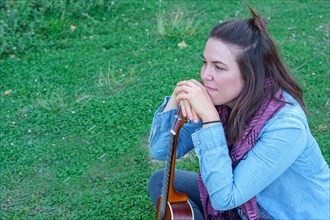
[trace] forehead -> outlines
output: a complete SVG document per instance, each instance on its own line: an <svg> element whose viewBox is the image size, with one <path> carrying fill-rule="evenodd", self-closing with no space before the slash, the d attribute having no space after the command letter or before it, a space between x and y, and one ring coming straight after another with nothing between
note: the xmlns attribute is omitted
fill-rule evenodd
<svg viewBox="0 0 330 220"><path fill-rule="evenodd" d="M236 46L229 44L228 44L218 39L214 38L209 38L207 42L206 43L203 55L205 59L213 61L219 61L228 63L235 62L238 54L240 50Z"/></svg>

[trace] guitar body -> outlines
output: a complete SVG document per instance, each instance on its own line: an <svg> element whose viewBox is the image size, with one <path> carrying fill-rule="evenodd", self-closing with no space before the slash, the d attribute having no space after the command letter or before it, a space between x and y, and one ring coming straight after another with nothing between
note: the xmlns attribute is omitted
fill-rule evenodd
<svg viewBox="0 0 330 220"><path fill-rule="evenodd" d="M160 208L159 208L161 201L161 196L159 196L157 204L157 207L156 220L194 220L194 217L193 210L189 201L175 202L168 202L166 206L166 210L165 215L166 216L162 217L160 211L159 213Z"/></svg>

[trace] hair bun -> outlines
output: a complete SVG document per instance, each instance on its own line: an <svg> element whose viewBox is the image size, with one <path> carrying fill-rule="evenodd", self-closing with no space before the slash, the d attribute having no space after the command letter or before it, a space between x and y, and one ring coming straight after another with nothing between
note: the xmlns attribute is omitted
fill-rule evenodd
<svg viewBox="0 0 330 220"><path fill-rule="evenodd" d="M257 28L267 34L268 34L267 30L266 29L267 21L264 19L259 17L259 15L257 15L251 7L244 1L245 5L247 6L249 10L252 15L253 18L252 18L256 27Z"/></svg>
<svg viewBox="0 0 330 220"><path fill-rule="evenodd" d="M262 18L259 18L260 22L262 28L266 30L266 27L267 23L266 19Z"/></svg>

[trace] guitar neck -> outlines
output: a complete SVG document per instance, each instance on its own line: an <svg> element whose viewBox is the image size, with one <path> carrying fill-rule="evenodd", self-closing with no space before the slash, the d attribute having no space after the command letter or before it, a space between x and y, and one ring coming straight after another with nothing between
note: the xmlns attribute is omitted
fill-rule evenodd
<svg viewBox="0 0 330 220"><path fill-rule="evenodd" d="M173 185L174 179L174 174L176 155L176 146L179 132L181 128L184 124L186 118L182 116L181 107L179 106L178 110L178 114L176 115L171 131L170 129L170 134L166 164L163 183L162 194L160 206L160 210L161 216L165 216L166 212L166 206L167 204L174 195L174 198L177 194L174 189Z"/></svg>
<svg viewBox="0 0 330 220"><path fill-rule="evenodd" d="M162 195L162 200L160 210L165 216L166 205L168 198L170 182L172 173L171 172L173 164L173 153L175 153L174 150L174 144L176 136L176 135L175 131L171 130L170 133L170 138L169 142L167 158L166 163L164 178L163 182Z"/></svg>

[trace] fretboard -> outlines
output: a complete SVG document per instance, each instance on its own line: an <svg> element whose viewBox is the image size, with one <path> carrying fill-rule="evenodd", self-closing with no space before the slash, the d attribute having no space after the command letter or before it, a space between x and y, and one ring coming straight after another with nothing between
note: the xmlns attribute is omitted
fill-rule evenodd
<svg viewBox="0 0 330 220"><path fill-rule="evenodd" d="M162 219L165 217L166 211L166 206L168 199L168 195L171 172L172 164L172 159L174 144L174 142L176 135L175 131L171 130L170 132L170 136L166 164L165 172L164 176L162 192L162 196L160 208Z"/></svg>

